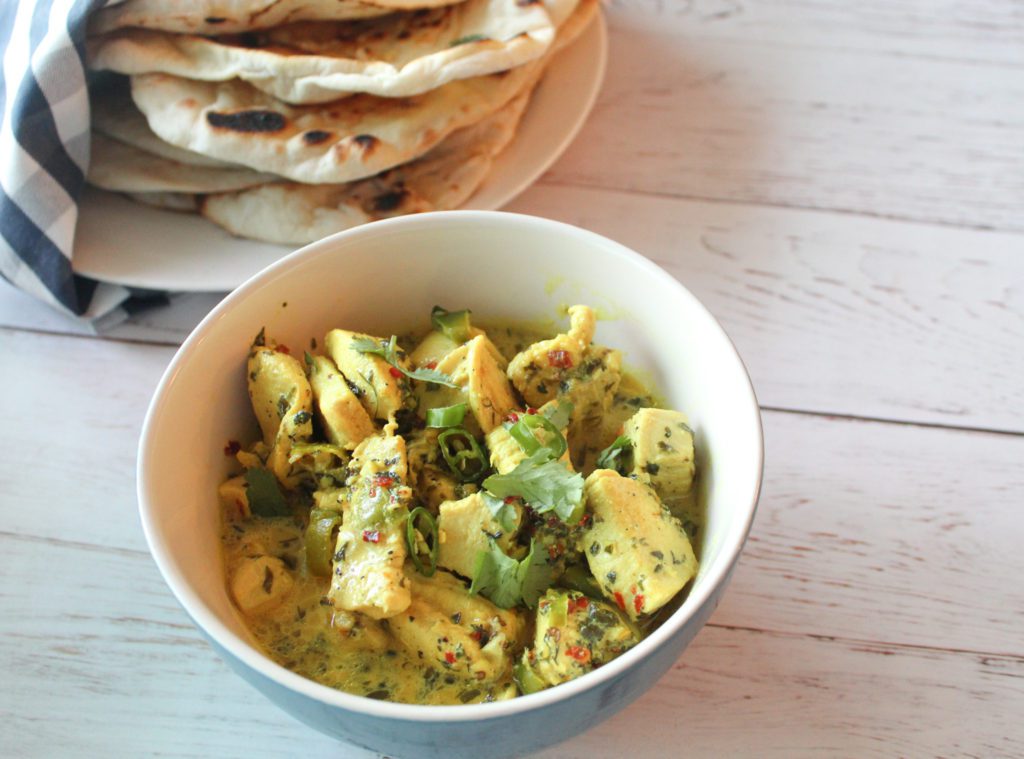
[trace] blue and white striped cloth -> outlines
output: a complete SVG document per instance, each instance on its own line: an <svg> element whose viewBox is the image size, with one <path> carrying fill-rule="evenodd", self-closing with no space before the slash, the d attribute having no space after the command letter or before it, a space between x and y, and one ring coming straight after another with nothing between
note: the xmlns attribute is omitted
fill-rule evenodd
<svg viewBox="0 0 1024 759"><path fill-rule="evenodd" d="M82 319L109 324L147 304L164 301L159 294L96 281L75 274L72 267L72 249L80 195L88 168L90 115L84 63L84 45L87 17L94 10L123 0L0 0L0 53L2 57L2 77L0 81L0 275L19 288L57 308Z"/></svg>

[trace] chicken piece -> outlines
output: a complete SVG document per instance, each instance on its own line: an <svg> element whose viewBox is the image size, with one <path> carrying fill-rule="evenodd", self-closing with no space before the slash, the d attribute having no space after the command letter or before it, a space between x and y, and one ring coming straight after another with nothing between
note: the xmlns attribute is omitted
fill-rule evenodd
<svg viewBox="0 0 1024 759"><path fill-rule="evenodd" d="M622 360L620 351L607 348L593 348L586 353L584 360L565 382L559 394L559 400L568 401L574 406L569 427L570 436L579 430L599 429L601 420L612 404L622 376Z"/></svg>
<svg viewBox="0 0 1024 759"><path fill-rule="evenodd" d="M247 363L248 391L252 405L263 434L263 443L270 448L266 463L284 487L291 489L298 485L299 477L292 470L288 459L294 444L309 440L312 434L312 391L300 363L289 355L261 344L253 344Z"/></svg>
<svg viewBox="0 0 1024 759"><path fill-rule="evenodd" d="M328 598L337 609L359 612L375 619L387 618L404 611L410 602L409 588L403 567L407 553L404 530L413 491L405 484L408 478L405 441L399 436L379 434L367 438L356 448L350 468L358 471L348 480L349 492L343 523L335 543L334 566Z"/></svg>
<svg viewBox="0 0 1024 759"><path fill-rule="evenodd" d="M450 353L464 343L456 342L440 331L432 330L421 341L409 356L413 365L419 368L425 367L432 368L431 364L435 365L440 362ZM485 338L485 345L500 367L504 372L508 362L497 347L492 343L483 330L471 326L469 330L470 339L481 336Z"/></svg>
<svg viewBox="0 0 1024 759"><path fill-rule="evenodd" d="M439 506L438 533L439 547L438 564L467 578L473 578L478 552L489 550L489 538L493 538L506 554L511 554L514 540L522 519L522 507L518 504L507 504L508 521L504 526L486 505L483 494L475 493L457 501L446 501Z"/></svg>
<svg viewBox="0 0 1024 759"><path fill-rule="evenodd" d="M609 469L598 469L585 480L584 491L593 521L582 537L585 555L591 571L605 594L633 619L656 611L678 593L696 574L698 565L688 538L679 522L667 510L650 487Z"/></svg>
<svg viewBox="0 0 1024 759"><path fill-rule="evenodd" d="M460 402L466 402L478 429L485 434L498 425L517 404L510 385L492 350L493 346L484 334L480 334L447 354L436 366L437 371L447 374L458 387L454 388L433 388L424 392L420 404L421 408L427 408L453 405ZM464 426L473 433L477 432L467 416Z"/></svg>
<svg viewBox="0 0 1024 759"><path fill-rule="evenodd" d="M312 356L309 368L309 379L324 432L331 444L353 451L361 441L376 431L373 421L347 383L345 378L330 358L322 356Z"/></svg>
<svg viewBox="0 0 1024 759"><path fill-rule="evenodd" d="M506 474L516 468L527 456L519 444L511 435L503 424L498 424L485 437L491 465L500 474Z"/></svg>
<svg viewBox="0 0 1024 759"><path fill-rule="evenodd" d="M626 619L611 606L574 591L549 589L538 603L534 647L525 652L517 673L521 686L529 691L566 682L590 671L595 667L610 661L639 642L639 636Z"/></svg>
<svg viewBox="0 0 1024 759"><path fill-rule="evenodd" d="M632 475L640 481L651 485L663 503L670 507L690 495L695 473L693 436L686 415L678 411L650 408L641 408L625 423L623 434L631 440L633 464Z"/></svg>
<svg viewBox="0 0 1024 759"><path fill-rule="evenodd" d="M383 341L379 338L335 328L326 334L324 345L329 355L370 417L383 420L391 419L396 413L409 407L412 401L410 381L406 376L386 362L382 357L375 354L360 352L353 347L353 340L368 339L380 346ZM404 351L396 349L396 360L408 369L409 363Z"/></svg>
<svg viewBox="0 0 1024 759"><path fill-rule="evenodd" d="M508 420L497 426L488 433L485 438L491 465L500 474L506 474L516 468L528 455L508 431L518 418L529 412L517 410L511 412ZM536 413L552 418L550 414L554 413L559 405L559 401L554 401L537 410ZM560 458L570 471L575 471L568 451ZM568 439L568 427L562 427L560 431L563 437Z"/></svg>
<svg viewBox="0 0 1024 759"><path fill-rule="evenodd" d="M227 480L218 487L218 494L225 518L230 521L248 518L251 514L248 498L248 489L244 476L237 476Z"/></svg>
<svg viewBox="0 0 1024 759"><path fill-rule="evenodd" d="M410 568L408 572L412 589L412 601L405 612L388 620L388 626L395 637L412 653L428 665L468 680L484 682L496 682L508 676L511 669L513 651L522 637L523 623L516 611L500 609L481 596L470 595L464 583L450 573L440 570L428 578Z"/></svg>
<svg viewBox="0 0 1024 759"><path fill-rule="evenodd" d="M512 359L507 370L508 378L530 406L538 407L556 398L559 392L561 383L568 378L572 369L582 363L584 354L593 339L596 327L596 320L592 309L586 306L577 305L569 308L570 327L566 333L561 333L550 339L540 341L529 346Z"/></svg>
<svg viewBox="0 0 1024 759"><path fill-rule="evenodd" d="M294 585L294 580L283 561L277 557L262 555L243 559L232 574L230 588L232 597L239 610L248 615L259 615L267 612L278 606Z"/></svg>

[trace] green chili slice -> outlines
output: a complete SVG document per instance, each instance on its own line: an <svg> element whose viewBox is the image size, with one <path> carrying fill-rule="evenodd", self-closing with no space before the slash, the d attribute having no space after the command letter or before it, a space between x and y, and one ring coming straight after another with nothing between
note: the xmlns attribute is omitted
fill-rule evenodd
<svg viewBox="0 0 1024 759"><path fill-rule="evenodd" d="M474 436L462 427L454 427L445 430L438 437L438 443L442 454L451 471L463 482L472 482L477 480L485 474L488 468L487 458Z"/></svg>
<svg viewBox="0 0 1024 759"><path fill-rule="evenodd" d="M466 403L459 403L454 405L445 407L439 407L428 409L426 413L426 426L432 428L445 428L456 427L462 424L468 408Z"/></svg>
<svg viewBox="0 0 1024 759"><path fill-rule="evenodd" d="M332 569L332 560L334 552L334 531L342 523L342 515L335 511L324 509L313 509L310 514L310 519L304 537L307 565L310 572L318 576L330 576Z"/></svg>
<svg viewBox="0 0 1024 759"><path fill-rule="evenodd" d="M431 313L431 321L435 329L441 332L450 339L458 343L463 343L470 339L470 322L469 317L471 312L467 309L450 312L439 306L434 306Z"/></svg>
<svg viewBox="0 0 1024 759"><path fill-rule="evenodd" d="M422 507L416 507L409 515L406 522L405 534L410 558L418 571L425 576L431 576L436 572L439 547L438 531L433 515L426 509ZM416 532L423 532L416 527L418 520L421 524L425 520L430 535L425 537L428 547L429 566L424 566L417 547Z"/></svg>
<svg viewBox="0 0 1024 759"><path fill-rule="evenodd" d="M612 469L623 475L632 467L632 443L626 435L620 435L615 441L598 455L595 466L599 469Z"/></svg>
<svg viewBox="0 0 1024 759"><path fill-rule="evenodd" d="M542 448L549 451L551 459L557 460L564 454L567 448L566 440L558 429L551 421L541 414L522 414L514 425L509 428L509 433L516 441L528 456L532 455Z"/></svg>
<svg viewBox="0 0 1024 759"><path fill-rule="evenodd" d="M538 692L547 688L547 683L538 676L529 665L523 661L519 661L515 666L513 671L514 679L521 692L525 695Z"/></svg>

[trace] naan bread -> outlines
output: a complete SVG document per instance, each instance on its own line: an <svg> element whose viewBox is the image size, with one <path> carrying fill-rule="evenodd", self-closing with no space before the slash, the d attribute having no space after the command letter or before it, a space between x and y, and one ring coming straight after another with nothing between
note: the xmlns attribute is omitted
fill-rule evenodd
<svg viewBox="0 0 1024 759"><path fill-rule="evenodd" d="M457 131L426 155L412 162L371 178L348 184L332 185L273 184L239 192L206 196L199 200L201 214L236 235L285 244L304 244L363 223L404 214L456 208L466 201L486 178L494 159L512 140L529 98L529 92L523 92L494 114L473 126Z"/></svg>
<svg viewBox="0 0 1024 759"><path fill-rule="evenodd" d="M185 213L198 213L200 195L160 192L147 192L145 193L127 193L128 197L142 204L163 210Z"/></svg>
<svg viewBox="0 0 1024 759"><path fill-rule="evenodd" d="M527 4L517 0L467 0L458 5L358 22L305 22L245 35L227 35L217 38L135 29L119 31L89 40L89 65L95 69L110 70L129 75L159 72L196 80L221 81L239 78L285 102L301 104L327 102L351 93L367 93L385 97L405 97L420 94L452 81L510 69L542 56L553 43L556 29L570 14L577 0L549 0Z"/></svg>
<svg viewBox="0 0 1024 759"><path fill-rule="evenodd" d="M367 18L402 11L444 6L460 0L130 0L96 12L90 22L90 32L99 33L127 27L149 28L181 33L212 35L264 29L300 21L315 20L341 20Z"/></svg>
<svg viewBox="0 0 1024 759"><path fill-rule="evenodd" d="M153 130L162 139L185 150L307 183L342 183L371 176L424 154L455 130L474 124L503 106L534 81L553 52L576 37L596 11L597 0L583 0L559 30L556 45L541 58L505 72L456 81L413 98L381 98L363 94L316 106L289 106L238 80L220 83L198 82L162 74L132 76L132 97Z"/></svg>
<svg viewBox="0 0 1024 759"><path fill-rule="evenodd" d="M149 153L94 132L92 136L90 164L87 178L89 183L106 190L134 193L145 192L205 193L242 189L275 181L279 177L242 168L203 167L183 164Z"/></svg>
<svg viewBox="0 0 1024 759"><path fill-rule="evenodd" d="M105 86L90 89L91 125L93 132L101 134L146 152L182 164L206 167L226 167L239 168L233 164L179 148L166 142L153 133L144 117L132 101L129 88L115 83L110 83Z"/></svg>

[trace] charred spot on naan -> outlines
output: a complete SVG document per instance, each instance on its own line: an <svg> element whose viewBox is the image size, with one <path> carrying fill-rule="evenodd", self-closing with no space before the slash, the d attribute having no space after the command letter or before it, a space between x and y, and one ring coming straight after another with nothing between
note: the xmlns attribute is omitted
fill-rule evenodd
<svg viewBox="0 0 1024 759"><path fill-rule="evenodd" d="M310 146L318 145L330 139L333 133L322 130L310 130L303 133L302 138L305 143Z"/></svg>
<svg viewBox="0 0 1024 759"><path fill-rule="evenodd" d="M276 111L260 109L258 110L247 110L225 113L210 111L206 113L207 122L214 128L243 133L274 133L283 130L288 124L287 118Z"/></svg>
<svg viewBox="0 0 1024 759"><path fill-rule="evenodd" d="M380 140L375 136L368 134L360 134L346 136L333 145L333 149L339 159L344 159L356 148L360 149L360 154L363 159L369 158L380 144Z"/></svg>
<svg viewBox="0 0 1024 759"><path fill-rule="evenodd" d="M380 140L375 136L368 134L359 134L352 138L353 142L361 147L364 155L365 156L370 156L376 149L380 143Z"/></svg>
<svg viewBox="0 0 1024 759"><path fill-rule="evenodd" d="M410 192L402 183L398 183L391 189L370 199L369 206L366 210L376 213L385 213L394 211L400 207L410 197Z"/></svg>

